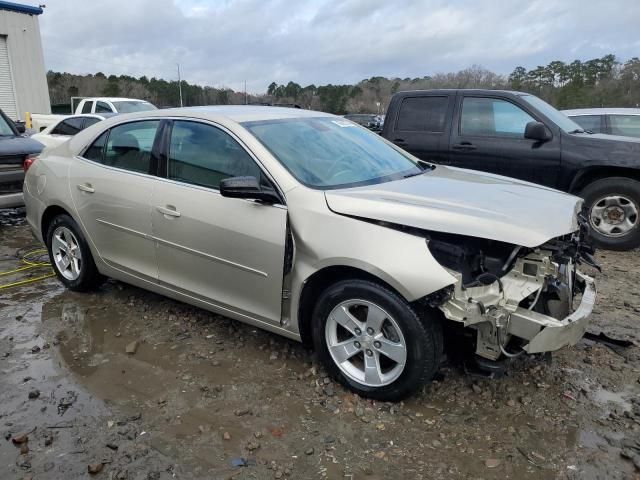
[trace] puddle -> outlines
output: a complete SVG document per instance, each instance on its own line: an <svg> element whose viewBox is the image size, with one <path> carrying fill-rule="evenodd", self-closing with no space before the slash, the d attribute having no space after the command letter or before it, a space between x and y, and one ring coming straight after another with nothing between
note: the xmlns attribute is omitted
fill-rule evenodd
<svg viewBox="0 0 640 480"><path fill-rule="evenodd" d="M617 392L613 392L603 389L599 389L591 392L591 398L595 401L603 405L613 405L623 412L632 410L632 403L626 399L632 394L627 391Z"/></svg>

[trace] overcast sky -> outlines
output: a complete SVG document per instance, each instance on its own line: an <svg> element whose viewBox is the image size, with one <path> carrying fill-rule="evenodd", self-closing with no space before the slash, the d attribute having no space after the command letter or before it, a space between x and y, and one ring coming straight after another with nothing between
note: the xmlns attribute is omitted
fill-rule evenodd
<svg viewBox="0 0 640 480"><path fill-rule="evenodd" d="M177 79L176 62L180 62L183 78L189 82L242 90L245 79L250 92L263 92L271 81L282 83L292 80L300 84L353 83L372 76L413 77L460 70L477 63L498 73L509 74L518 64L529 68L555 60L589 59L613 52L621 60L640 55L640 0L502 0L417 1L385 0L49 0L40 22L47 69L67 72L143 75Z"/></svg>

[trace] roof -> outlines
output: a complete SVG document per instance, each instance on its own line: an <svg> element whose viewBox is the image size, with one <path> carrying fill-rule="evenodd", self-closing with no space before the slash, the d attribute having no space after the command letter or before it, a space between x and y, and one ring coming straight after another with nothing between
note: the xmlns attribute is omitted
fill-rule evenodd
<svg viewBox="0 0 640 480"><path fill-rule="evenodd" d="M262 106L242 105L226 105L222 106L206 106L163 109L125 114L128 118L153 116L164 117L179 116L200 118L213 120L216 118L224 117L234 122L260 121L265 120L321 117L333 117L335 116L327 113L295 108Z"/></svg>
<svg viewBox="0 0 640 480"><path fill-rule="evenodd" d="M41 7L37 7L29 5L20 4L12 2L4 1L0 1L0 10L6 10L21 13L33 15L39 15L43 13L43 9Z"/></svg>
<svg viewBox="0 0 640 480"><path fill-rule="evenodd" d="M148 101L139 99L132 98L118 97L85 97L81 99L83 100L92 101L107 101L111 102L116 101L132 101L149 103Z"/></svg>
<svg viewBox="0 0 640 480"><path fill-rule="evenodd" d="M606 114L619 115L640 115L640 108L585 108L583 109L578 109L562 110L562 114L563 113L570 116L591 115L602 115Z"/></svg>
<svg viewBox="0 0 640 480"><path fill-rule="evenodd" d="M398 91L394 96L409 96L412 94L429 94L440 93L453 94L459 92L482 95L499 94L520 96L521 95L530 95L524 92L509 90L487 89L469 89L462 88L458 89L437 89L415 90Z"/></svg>

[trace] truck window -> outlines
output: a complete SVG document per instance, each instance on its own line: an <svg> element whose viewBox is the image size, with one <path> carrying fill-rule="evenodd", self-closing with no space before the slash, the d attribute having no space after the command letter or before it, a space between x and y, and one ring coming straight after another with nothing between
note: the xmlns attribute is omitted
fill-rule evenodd
<svg viewBox="0 0 640 480"><path fill-rule="evenodd" d="M81 113L91 113L92 106L94 102L92 101L85 101L83 105Z"/></svg>
<svg viewBox="0 0 640 480"><path fill-rule="evenodd" d="M444 132L445 117L448 104L448 97L444 96L424 96L422 97L410 97L403 100L400 108L396 124L396 131L411 131L440 133Z"/></svg>
<svg viewBox="0 0 640 480"><path fill-rule="evenodd" d="M487 136L498 136L514 138L524 138L524 132L526 124L536 120L519 107L507 101L498 99L473 97L465 97L463 101L460 132L464 135Z"/></svg>
<svg viewBox="0 0 640 480"><path fill-rule="evenodd" d="M581 127L585 130L595 133L603 133L602 119L601 115L577 115L570 118L577 123Z"/></svg>
<svg viewBox="0 0 640 480"><path fill-rule="evenodd" d="M96 106L95 113L112 113L113 111L110 106L106 103L101 101L97 101Z"/></svg>
<svg viewBox="0 0 640 480"><path fill-rule="evenodd" d="M609 118L611 129L611 133L614 135L628 136L635 137L640 137L640 115L611 115Z"/></svg>

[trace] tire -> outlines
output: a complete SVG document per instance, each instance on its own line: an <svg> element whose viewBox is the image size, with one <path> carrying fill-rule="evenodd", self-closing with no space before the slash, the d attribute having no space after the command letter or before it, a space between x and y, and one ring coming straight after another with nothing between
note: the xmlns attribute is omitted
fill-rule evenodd
<svg viewBox="0 0 640 480"><path fill-rule="evenodd" d="M92 256L91 251L83 234L75 221L68 214L62 214L55 217L50 224L46 233L46 244L52 266L59 280L70 290L82 292L95 289L104 281L104 277L99 273ZM66 257L69 261L69 266L63 270L62 263L58 260ZM64 253L61 244L69 247Z"/></svg>
<svg viewBox="0 0 640 480"><path fill-rule="evenodd" d="M320 360L333 378L352 391L362 396L383 401L398 401L416 392L436 374L442 356L443 340L439 317L426 311L420 315L399 295L385 287L367 280L343 280L329 287L320 296L313 311L313 340L315 349ZM367 375L365 365L372 366L375 362L378 374ZM382 349L392 353L398 361L393 360L382 353ZM372 332L367 330L367 324L377 328ZM404 345L404 359L399 359L402 355L400 345ZM342 355L349 357L346 361L340 361ZM351 315L345 315L345 308ZM343 324L348 324L349 331Z"/></svg>
<svg viewBox="0 0 640 480"><path fill-rule="evenodd" d="M584 199L588 214L594 246L605 249L623 251L632 249L640 246L640 181L623 177L611 177L598 180L586 186L580 194ZM623 223L613 223L608 220L610 215L620 215L622 211ZM608 235L602 231L608 229L612 229Z"/></svg>

